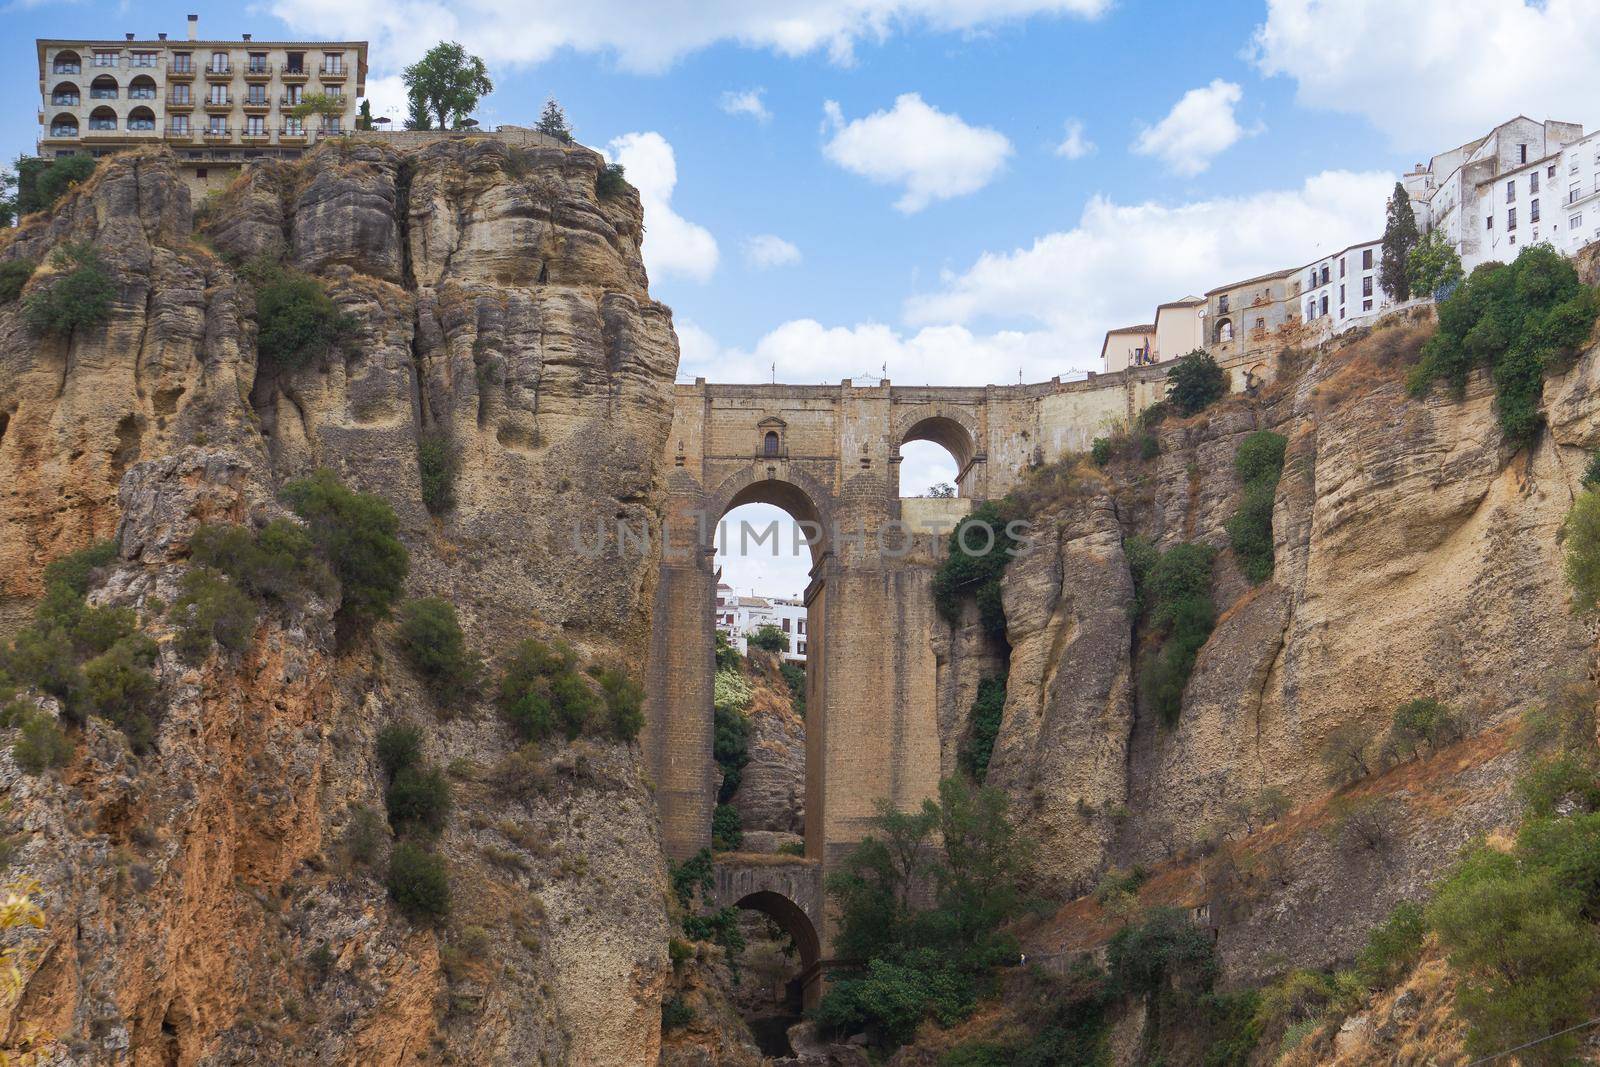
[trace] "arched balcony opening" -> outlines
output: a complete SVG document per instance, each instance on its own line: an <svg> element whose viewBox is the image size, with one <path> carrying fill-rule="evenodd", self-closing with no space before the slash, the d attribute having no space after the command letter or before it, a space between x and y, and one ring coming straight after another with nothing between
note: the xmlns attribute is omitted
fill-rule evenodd
<svg viewBox="0 0 1600 1067"><path fill-rule="evenodd" d="M156 118L152 109L143 106L132 109L129 114L126 128L131 131L154 131L156 127Z"/></svg>
<svg viewBox="0 0 1600 1067"><path fill-rule="evenodd" d="M82 65L80 55L74 51L67 50L57 53L53 60L52 67L52 72L58 74L76 74L81 73Z"/></svg>
<svg viewBox="0 0 1600 1067"><path fill-rule="evenodd" d="M154 79L147 75L141 75L134 78L129 87L128 99L155 100L157 96L157 87Z"/></svg>
<svg viewBox="0 0 1600 1067"><path fill-rule="evenodd" d="M90 89L90 99L117 99L119 95L119 87L115 78L109 75L99 75L92 81Z"/></svg>
<svg viewBox="0 0 1600 1067"><path fill-rule="evenodd" d="M112 108L105 106L95 108L89 117L88 127L90 131L114 131L118 128L117 115Z"/></svg>
<svg viewBox="0 0 1600 1067"><path fill-rule="evenodd" d="M52 106L65 107L77 107L81 102L81 95L78 85L73 82L61 82L52 91L51 100Z"/></svg>
<svg viewBox="0 0 1600 1067"><path fill-rule="evenodd" d="M77 118L70 114L59 114L51 122L49 135L53 138L75 138L79 136L80 129Z"/></svg>

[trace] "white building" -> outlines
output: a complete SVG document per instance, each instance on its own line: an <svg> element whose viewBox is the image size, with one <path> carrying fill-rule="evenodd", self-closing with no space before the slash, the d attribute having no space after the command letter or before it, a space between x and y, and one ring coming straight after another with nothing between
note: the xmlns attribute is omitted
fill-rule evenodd
<svg viewBox="0 0 1600 1067"><path fill-rule="evenodd" d="M1600 143L1594 135L1585 138L1581 124L1553 121L1539 122L1520 116L1500 125L1483 137L1433 157L1427 165L1420 164L1402 178L1422 232L1441 229L1457 250L1467 273L1486 261L1510 262L1527 244L1546 242L1569 255L1600 236L1600 223L1590 206L1600 178Z"/></svg>
<svg viewBox="0 0 1600 1067"><path fill-rule="evenodd" d="M1379 263L1382 255L1381 240L1373 240L1348 247L1303 267L1305 277L1300 296L1306 323L1329 333L1338 333L1356 326L1372 322L1394 303L1392 296L1382 288L1379 279Z"/></svg>
<svg viewBox="0 0 1600 1067"><path fill-rule="evenodd" d="M1107 331L1102 348L1103 370L1107 373L1172 360L1204 347L1207 301L1202 297L1189 296L1157 306L1154 323L1124 327Z"/></svg>
<svg viewBox="0 0 1600 1067"><path fill-rule="evenodd" d="M748 653L748 636L764 625L775 625L789 638L789 651L783 656L786 661L805 663L807 642L806 625L807 611L802 601L796 598L768 597L740 594L727 584L719 582L716 592L716 625L742 655Z"/></svg>

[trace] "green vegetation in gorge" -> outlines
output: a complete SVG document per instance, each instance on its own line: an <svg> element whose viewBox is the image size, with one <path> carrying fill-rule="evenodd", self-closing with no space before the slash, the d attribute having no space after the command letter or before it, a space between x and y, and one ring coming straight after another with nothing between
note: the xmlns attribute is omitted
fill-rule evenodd
<svg viewBox="0 0 1600 1067"><path fill-rule="evenodd" d="M980 679L977 693L970 712L967 735L960 748L958 758L963 769L979 784L984 783L996 739L1001 725L1006 695L1006 677Z"/></svg>
<svg viewBox="0 0 1600 1067"><path fill-rule="evenodd" d="M962 602L969 596L976 600L982 625L991 636L1003 640L1007 631L1001 593L1001 580L1018 542L1008 526L1012 516L1002 502L989 501L980 505L961 521L950 536L946 555L933 579L934 598L940 615L951 624L959 623Z"/></svg>
<svg viewBox="0 0 1600 1067"><path fill-rule="evenodd" d="M391 854L385 887L401 912L416 922L431 922L443 919L450 912L451 898L445 859L413 842L402 841L396 844Z"/></svg>
<svg viewBox="0 0 1600 1067"><path fill-rule="evenodd" d="M1272 520L1276 490L1283 466L1287 440L1283 435L1268 431L1257 431L1245 437L1235 456L1235 471L1244 489L1239 509L1226 524L1232 547L1241 569L1251 582L1258 584L1271 576L1274 566L1274 551Z"/></svg>
<svg viewBox="0 0 1600 1067"><path fill-rule="evenodd" d="M762 625L749 635L747 640L750 647L776 654L787 653L790 649L789 637L777 625L769 623Z"/></svg>
<svg viewBox="0 0 1600 1067"><path fill-rule="evenodd" d="M1141 657L1139 672L1140 691L1146 707L1156 712L1168 727L1175 726L1181 713L1183 692L1196 660L1214 625L1216 613L1210 590L1215 551L1200 543L1179 543L1160 555L1144 541L1130 537L1124 547L1133 577L1135 606L1146 617L1146 632L1154 647Z"/></svg>
<svg viewBox="0 0 1600 1067"><path fill-rule="evenodd" d="M864 1032L880 1047L904 1043L926 1017L948 1026L968 1016L981 996L994 989L994 968L1015 961L1017 946L1005 925L1020 914L1025 902L1021 884L1031 853L1030 843L1018 835L1007 818L1005 795L997 790L972 787L958 777L941 782L938 801L927 800L920 811L904 813L881 807L874 829L829 878L827 889L838 910L837 954L864 962L863 971L840 976L830 987L814 1017L825 1032L845 1036ZM934 886L931 902L925 903L913 887L923 884Z"/></svg>
<svg viewBox="0 0 1600 1067"><path fill-rule="evenodd" d="M343 630L360 631L386 616L400 592L409 567L409 554L398 538L398 521L390 504L380 496L356 492L344 486L333 473L325 469L285 485L282 497L305 522L311 539L338 578L341 600L336 618Z"/></svg>
<svg viewBox="0 0 1600 1067"><path fill-rule="evenodd" d="M459 451L444 430L436 427L422 432L418 439L418 459L421 494L425 506L431 514L442 515L452 510L456 504L456 481L459 473L460 461Z"/></svg>
<svg viewBox="0 0 1600 1067"><path fill-rule="evenodd" d="M506 661L494 692L497 708L524 741L541 742L559 734L570 741L586 734L603 734L620 741L631 741L643 726L643 689L621 669L592 665L589 678L577 670L577 653L567 645L550 646L534 638L518 644ZM600 691L596 692L591 676L598 679Z"/></svg>
<svg viewBox="0 0 1600 1067"><path fill-rule="evenodd" d="M348 342L357 328L357 319L339 310L318 279L274 263L253 262L245 273L256 280L257 351L263 367L289 371L297 370L322 360L335 348Z"/></svg>
<svg viewBox="0 0 1600 1067"><path fill-rule="evenodd" d="M1547 245L1526 246L1511 265L1484 263L1438 308L1439 329L1423 348L1423 359L1408 379L1412 393L1420 395L1437 379L1443 379L1460 395L1475 367L1489 368L1496 387L1498 420L1508 443L1518 448L1529 443L1543 422L1541 404L1544 372L1566 358L1588 338L1600 308L1594 290L1582 284L1572 263Z"/></svg>
<svg viewBox="0 0 1600 1067"><path fill-rule="evenodd" d="M13 201L0 199L0 218L9 226L13 215L17 218L50 209L61 196L74 186L86 181L96 169L97 161L86 153L52 159L32 157L19 158L16 164L16 187Z"/></svg>
<svg viewBox="0 0 1600 1067"><path fill-rule="evenodd" d="M104 260L92 245L85 243L71 243L60 246L51 256L52 272L23 299L23 318L31 330L43 336L68 337L75 330L100 325L109 318L116 290Z"/></svg>
<svg viewBox="0 0 1600 1067"><path fill-rule="evenodd" d="M471 691L478 683L482 669L481 661L468 647L453 605L441 598L431 597L408 601L402 605L399 614L398 640L406 658L437 697L461 696Z"/></svg>
<svg viewBox="0 0 1600 1067"><path fill-rule="evenodd" d="M1227 391L1227 375L1213 357L1199 348L1174 361L1167 375L1168 389L1166 400L1179 415L1188 416L1196 414L1223 397Z"/></svg>
<svg viewBox="0 0 1600 1067"><path fill-rule="evenodd" d="M30 260L17 259L0 262L0 304L12 303L19 299L23 290L35 271L37 265Z"/></svg>

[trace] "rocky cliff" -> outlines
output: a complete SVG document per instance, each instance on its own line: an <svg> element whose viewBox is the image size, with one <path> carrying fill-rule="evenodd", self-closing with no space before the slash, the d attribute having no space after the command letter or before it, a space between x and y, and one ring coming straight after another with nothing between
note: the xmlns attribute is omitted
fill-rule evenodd
<svg viewBox="0 0 1600 1067"><path fill-rule="evenodd" d="M1219 930L1219 951L1231 981L1257 980L1284 965L1323 966L1350 956L1370 927L1399 900L1416 898L1473 835L1516 820L1510 785L1518 763L1505 738L1517 718L1563 683L1588 677L1594 634L1570 609L1560 561L1562 525L1599 432L1600 348L1591 347L1569 370L1546 381L1549 427L1531 451L1515 452L1502 442L1487 378L1475 378L1464 395L1407 396L1404 378L1432 324L1407 320L1317 352L1287 355L1280 381L1257 396L1234 397L1194 418L1159 425L1160 455L1152 460L1116 459L1103 472L1085 464L1060 481L1039 515L1040 550L1010 566L1003 585L1010 644L1008 699L988 781L1007 788L1025 825L1043 841L1040 882L1066 897L1085 893L1109 867L1177 865L1156 901L1183 904ZM1461 710L1477 738L1450 759L1378 780L1393 834L1381 854L1350 853L1325 828L1330 786L1320 755L1334 730L1353 724L1377 738L1402 702L1429 696ZM1218 620L1188 682L1178 723L1169 729L1141 701L1135 680L1141 641L1125 544L1136 535L1163 549L1187 540L1218 550L1212 585ZM1275 567L1269 580L1253 586L1239 570L1224 525L1241 500L1232 458L1244 436L1262 428L1287 437L1287 453L1272 512ZM1068 910L1037 946L1046 950L1094 943L1086 912ZM1251 875L1185 860L1246 838L1258 860ZM1276 795L1295 814L1268 832L1251 801Z"/></svg>
<svg viewBox="0 0 1600 1067"><path fill-rule="evenodd" d="M545 748L513 782L503 762L516 743L481 695L430 696L379 629L371 640L341 643L325 600L265 611L245 651L189 665L174 653L156 599L171 604L197 521L261 522L285 513L276 496L285 481L320 467L391 501L412 560L407 594L450 599L476 648L490 659L525 636L564 637L590 662L641 661L655 564L648 552L577 549L572 533L618 522L653 532L677 351L669 311L649 298L641 260L642 210L631 189L599 195L600 156L581 148L512 149L491 137L466 137L403 152L373 141L328 143L299 163L257 163L199 220L170 158L158 152L112 158L47 216L30 217L0 245L0 259L45 263L66 242L86 242L100 253L116 288L109 320L61 339L34 336L14 302L0 311L0 627L14 633L40 591L43 566L66 552L115 535L119 559L97 579L90 601L134 607L162 648L155 669L165 710L150 753L135 758L117 731L93 719L65 769L31 778L0 754L12 874L39 879L50 926L3 1028L13 1046L28 1024L44 1026L72 1062L527 1062L638 1063L655 1059L667 966L665 889L654 807L631 745L587 740ZM349 843L365 810L384 807L373 736L395 720L423 724L427 757L454 781L454 807L437 847L447 860L455 907L439 927L410 923L389 903L375 866L352 859ZM251 264L282 263L316 277L353 324L350 344L299 370L258 364ZM436 442L457 468L454 505L431 515L423 502L419 442Z"/></svg>

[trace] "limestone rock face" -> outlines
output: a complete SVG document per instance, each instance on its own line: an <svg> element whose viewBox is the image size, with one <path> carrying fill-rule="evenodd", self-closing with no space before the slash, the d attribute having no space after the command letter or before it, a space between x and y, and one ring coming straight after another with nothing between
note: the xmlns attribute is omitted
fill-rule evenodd
<svg viewBox="0 0 1600 1067"><path fill-rule="evenodd" d="M1600 439L1593 398L1600 371L1594 350L1546 385L1550 427L1530 452L1513 455L1501 442L1489 382L1475 379L1462 399L1439 391L1421 400L1407 396L1403 377L1428 327L1399 322L1347 345L1315 353L1258 398L1234 398L1191 420L1163 424L1158 459L1111 470L1106 495L1066 503L1045 519L1044 550L1009 567L1003 588L1012 644L1007 707L991 771L1042 843L1040 877L1053 888L1083 893L1108 865L1154 864L1248 829L1241 809L1269 788L1297 803L1319 801L1331 791L1319 754L1333 729L1353 723L1378 737L1401 702L1429 695L1460 709L1479 731L1499 728L1547 697L1553 680L1584 678L1592 635L1570 612L1560 559L1560 529L1590 450ZM1415 894L1469 836L1515 816L1508 788L1515 760L1491 760L1449 806L1403 791L1408 830L1382 864L1361 864L1312 841L1291 867L1297 874L1256 910L1228 908L1211 888L1196 885L1184 902L1212 904L1224 959L1237 977L1264 973L1276 957L1315 967L1346 956L1394 902ZM1179 722L1169 730L1138 703L1128 606L1131 589L1118 542L1137 533L1161 547L1196 540L1218 548L1213 590L1219 619L1187 686ZM1233 561L1224 525L1239 503L1232 456L1247 432L1272 428L1290 440L1273 516L1276 568L1268 582L1251 587Z"/></svg>
<svg viewBox="0 0 1600 1067"><path fill-rule="evenodd" d="M805 721L796 711L787 685L779 672L777 656L752 649L747 661L754 685L751 703L745 712L751 725L748 743L749 760L732 801L739 811L746 831L804 834L805 789Z"/></svg>
<svg viewBox="0 0 1600 1067"><path fill-rule="evenodd" d="M101 253L119 293L108 323L63 339L31 336L16 305L0 307L0 633L7 638L30 613L46 562L115 533L123 558L96 583L94 600L142 608L141 625L160 640L171 631L151 601L173 602L197 522L261 522L287 514L276 498L284 482L322 466L393 503L412 562L407 594L451 599L475 648L490 659L525 637L566 638L588 662L641 663L659 543L660 472L677 352L669 311L649 298L639 248L643 212L633 192L598 197L599 156L583 148L511 152L496 139L472 137L407 151L359 139L323 147L297 163L262 163L204 213L198 242L187 192L165 153L116 156L56 208L7 235L0 257L45 261L64 241L88 241ZM96 724L65 772L21 776L0 737L0 776L11 799L6 833L20 835L13 872L41 879L51 930L0 1046L39 1022L83 1055L141 1063L418 1062L637 1064L657 1059L661 996L668 980L666 888L655 810L633 746L595 739L554 745L506 765L518 742L481 694L430 695L380 628L371 641L336 648L331 619L336 602L266 608L248 650L193 665L161 652L161 721L152 754L133 760L116 730ZM384 808L384 779L372 752L378 729L400 718L423 726L427 760L451 773L453 812L436 845L449 867L454 908L437 929L406 920L387 899L383 856L353 860L347 835ZM316 276L353 322L353 342L306 368L256 367L253 284L230 266L262 255ZM421 498L420 442L439 441L457 468L454 505L430 515ZM637 535L619 548L617 522Z"/></svg>

